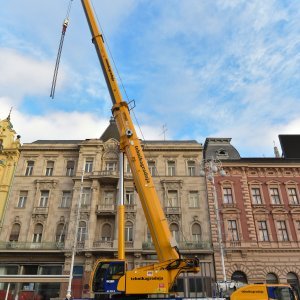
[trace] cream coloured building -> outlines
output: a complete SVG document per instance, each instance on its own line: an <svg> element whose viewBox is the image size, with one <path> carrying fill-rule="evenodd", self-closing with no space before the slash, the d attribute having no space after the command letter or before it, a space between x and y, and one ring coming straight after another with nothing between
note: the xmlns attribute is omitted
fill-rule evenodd
<svg viewBox="0 0 300 300"><path fill-rule="evenodd" d="M10 113L7 118L0 121L0 229L3 224L3 218L6 206L10 191L11 185L16 167L20 154L19 147L20 149L20 142L19 140L20 136L17 136L12 124L10 120Z"/></svg>
<svg viewBox="0 0 300 300"><path fill-rule="evenodd" d="M119 194L119 138L115 123L112 119L109 126L99 139L51 141L41 140L23 145L2 229L0 233L0 269L2 274L70 274L71 251L74 240L79 200L81 198L77 238L77 253L75 260L72 293L74 297L89 297L88 284L94 260L100 257L117 258L117 201ZM173 235L177 240L181 254L187 256L198 256L201 262L201 273L189 278L183 276L178 282L178 290L188 290L198 296L210 296L212 292L212 283L214 276L213 258L211 245L209 220L204 178L198 176L202 153L202 145L195 141L142 141L144 152ZM138 196L135 191L131 173L125 159L125 223L126 257L130 269L154 262L156 257ZM52 283L28 284L12 285L12 293L46 293L46 297L65 297L67 284Z"/></svg>

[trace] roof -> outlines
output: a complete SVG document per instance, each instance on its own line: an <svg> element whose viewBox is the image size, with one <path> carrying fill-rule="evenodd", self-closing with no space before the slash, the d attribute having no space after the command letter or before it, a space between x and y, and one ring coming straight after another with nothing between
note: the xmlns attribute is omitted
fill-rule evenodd
<svg viewBox="0 0 300 300"><path fill-rule="evenodd" d="M284 158L288 159L295 158L300 158L300 135L296 135L290 134L292 135L279 135L279 138L283 154Z"/></svg>
<svg viewBox="0 0 300 300"><path fill-rule="evenodd" d="M120 137L116 123L115 119L113 117L110 119L110 123L109 125L103 133L100 138L103 142L105 142L110 139L113 138L118 141L120 141Z"/></svg>
<svg viewBox="0 0 300 300"><path fill-rule="evenodd" d="M204 158L206 159L213 158L223 160L236 159L240 159L240 155L239 153L234 146L232 146L230 142L232 138L206 138L204 146Z"/></svg>
<svg viewBox="0 0 300 300"><path fill-rule="evenodd" d="M32 143L33 144L79 144L84 141L82 140L37 140Z"/></svg>

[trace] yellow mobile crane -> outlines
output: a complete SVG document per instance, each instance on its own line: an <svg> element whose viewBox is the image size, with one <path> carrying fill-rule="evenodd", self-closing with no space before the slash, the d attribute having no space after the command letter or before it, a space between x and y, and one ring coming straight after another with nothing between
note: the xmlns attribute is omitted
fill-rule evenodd
<svg viewBox="0 0 300 300"><path fill-rule="evenodd" d="M160 294L169 294L178 276L181 272L191 272L196 273L200 271L198 257L190 258L182 258L178 250L177 245L170 232L167 220L162 208L138 137L133 124L128 105L123 99L115 76L106 51L103 37L96 22L91 5L89 0L81 0L92 35L92 40L95 46L109 91L113 103L112 112L116 122L120 136L120 150L126 154L133 175L134 183L140 199L147 222L158 257L158 263L151 265L131 270L126 270L126 263L125 259L112 260L98 260L92 274L91 283L91 288L96 297L101 299L117 297L122 299L126 299L126 297L145 298L149 295Z"/></svg>

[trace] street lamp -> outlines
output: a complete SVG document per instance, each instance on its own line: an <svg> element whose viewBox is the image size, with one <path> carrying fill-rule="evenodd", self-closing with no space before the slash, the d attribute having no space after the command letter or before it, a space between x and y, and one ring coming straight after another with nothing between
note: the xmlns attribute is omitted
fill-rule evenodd
<svg viewBox="0 0 300 300"><path fill-rule="evenodd" d="M72 298L71 291L72 282L73 276L73 271L75 258L77 242L78 228L79 223L81 206L83 190L84 172L84 166L83 168L81 178L80 188L80 192L78 200L77 207L75 223L75 230L73 244L72 248L72 252L71 261L69 278L67 291L66 298L66 299L70 300Z"/></svg>
<svg viewBox="0 0 300 300"><path fill-rule="evenodd" d="M201 178L206 176L207 180L211 182L213 190L214 204L216 218L218 235L218 241L220 248L221 263L224 283L227 281L226 274L224 258L224 247L222 237L222 231L220 222L220 218L218 204L217 194L215 185L214 176L218 174L221 176L226 176L226 173L222 167L222 164L220 160L215 159L211 158L212 159L203 159L201 165L200 174Z"/></svg>

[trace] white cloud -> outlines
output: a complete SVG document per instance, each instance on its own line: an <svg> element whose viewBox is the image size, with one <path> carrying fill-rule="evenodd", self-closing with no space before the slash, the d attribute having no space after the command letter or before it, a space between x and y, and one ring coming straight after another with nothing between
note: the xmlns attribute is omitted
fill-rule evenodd
<svg viewBox="0 0 300 300"><path fill-rule="evenodd" d="M46 61L41 61L28 56L11 49L0 48L0 63L1 67L0 80L0 92L1 96L10 97L14 104L19 103L25 96L32 95L39 95L43 94L50 89L50 84L52 80L53 70L53 65ZM61 85L64 80L63 76L61 76Z"/></svg>

